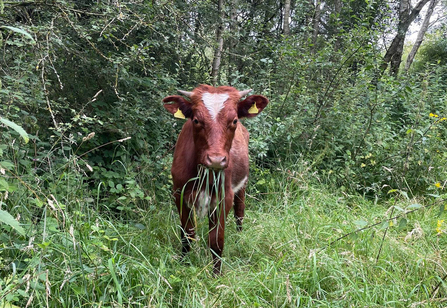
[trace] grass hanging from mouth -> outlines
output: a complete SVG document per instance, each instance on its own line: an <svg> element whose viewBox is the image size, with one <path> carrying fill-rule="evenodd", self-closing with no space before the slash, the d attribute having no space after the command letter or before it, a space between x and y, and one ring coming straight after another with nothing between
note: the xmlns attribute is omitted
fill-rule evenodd
<svg viewBox="0 0 447 308"><path fill-rule="evenodd" d="M199 196L202 191L204 192L206 196L211 196L207 201L208 215L211 215L225 200L225 170L215 170L206 168L202 165L198 165L198 171L197 176L188 180L183 187L181 192L180 199L180 206L182 207L184 203L184 195L186 187L190 182L193 182L192 192L197 192L191 196L193 199L191 204L194 210L194 220L196 224L196 207ZM214 198L216 206L214 207L210 206L212 205L213 195L216 197ZM212 181L210 181L210 173L212 177Z"/></svg>

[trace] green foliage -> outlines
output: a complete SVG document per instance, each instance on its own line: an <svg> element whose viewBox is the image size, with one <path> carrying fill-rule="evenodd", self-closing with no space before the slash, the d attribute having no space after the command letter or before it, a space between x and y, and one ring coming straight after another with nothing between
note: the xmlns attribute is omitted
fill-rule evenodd
<svg viewBox="0 0 447 308"><path fill-rule="evenodd" d="M282 34L282 2L272 1L233 2L225 7L224 49L218 82L267 96L271 103L260 116L243 122L250 131L251 178L247 193L247 214L244 231L238 234L228 218L223 277L212 279L206 222L199 222L198 239L185 262L180 262L179 218L172 206L170 167L175 140L183 122L174 119L162 108L162 98L210 81L209 73L215 47L215 31L218 19L215 2L137 1L113 3L97 1L8 2L0 0L0 219L0 307L158 306L186 307L293 306L406 306L410 303L438 306L445 296L445 211L447 168L447 132L445 38L442 31L429 38L416 59L415 70L400 78L378 77L382 56L381 39L392 21L394 5L379 1L340 1L326 3L315 42L312 22L314 11L309 2L293 2L289 37Z"/></svg>
<svg viewBox="0 0 447 308"><path fill-rule="evenodd" d="M443 77L446 77L445 73L445 69L447 52L447 44L446 33L447 31L445 27L439 29L433 33L428 35L424 43L421 47L420 51L417 55L415 66L415 70L421 71L425 69L428 65L432 64L432 69L443 69L444 71Z"/></svg>
<svg viewBox="0 0 447 308"><path fill-rule="evenodd" d="M385 77L373 84L377 72L375 58L381 57L376 50L355 41L349 54L334 51L330 46L311 59L299 58L294 44L284 44L279 54L282 61L273 61L286 66L269 77L268 88L275 81L280 80L285 93L278 96L272 95L271 104L262 124L253 121L254 125L248 124L252 139L251 148L252 155L260 157L274 165L278 161L294 161L299 157L304 157L312 162L312 166L319 176L326 181L369 196L384 197L389 189L396 188L415 195L425 193L432 188L434 183L446 178L446 157L443 150L447 145L444 138L446 126L444 119L447 112L444 102L446 98L440 70L433 73L408 76L403 80ZM360 32L366 41L371 33ZM365 62L359 65L359 57Z"/></svg>

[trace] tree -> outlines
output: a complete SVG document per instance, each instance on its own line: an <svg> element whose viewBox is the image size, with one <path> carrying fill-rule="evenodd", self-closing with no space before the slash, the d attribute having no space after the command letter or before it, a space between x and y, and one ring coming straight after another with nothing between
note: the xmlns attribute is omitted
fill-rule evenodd
<svg viewBox="0 0 447 308"><path fill-rule="evenodd" d="M315 53L316 49L317 40L319 32L320 22L321 6L321 2L320 0L316 0L316 2L314 5L313 0L311 0L311 4L315 7L315 12L313 17L312 26L313 31L312 34L312 52Z"/></svg>
<svg viewBox="0 0 447 308"><path fill-rule="evenodd" d="M405 39L408 29L411 24L419 14L422 9L429 0L420 0L412 10L411 5L411 0L400 0L398 4L398 20L397 33L392 41L390 46L387 50L385 55L382 60L382 64L380 67L380 74L382 75L390 63L390 71L391 75L396 76L398 75L399 67L402 59L403 49Z"/></svg>
<svg viewBox="0 0 447 308"><path fill-rule="evenodd" d="M430 19L437 4L438 4L439 0L431 0L426 14L424 20L418 33L418 35L414 44L407 58L406 64L405 66L405 70L408 71L421 44L424 38L426 32L428 28Z"/></svg>
<svg viewBox="0 0 447 308"><path fill-rule="evenodd" d="M224 25L223 21L224 17L223 0L218 0L218 14L219 18L217 27L216 32L216 45L215 47L211 74L212 84L215 85L217 84L220 67L222 55L223 45L223 31Z"/></svg>
<svg viewBox="0 0 447 308"><path fill-rule="evenodd" d="M283 28L283 32L285 36L289 36L290 32L290 25L289 27L290 21L289 23L290 16L291 4L291 0L285 0L284 7L284 15Z"/></svg>

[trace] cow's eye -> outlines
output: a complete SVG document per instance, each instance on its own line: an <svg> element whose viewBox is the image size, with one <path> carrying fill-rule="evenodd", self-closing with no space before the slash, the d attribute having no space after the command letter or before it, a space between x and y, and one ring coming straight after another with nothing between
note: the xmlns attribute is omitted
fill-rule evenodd
<svg viewBox="0 0 447 308"><path fill-rule="evenodd" d="M238 119L234 119L233 121L233 125L236 125L238 121Z"/></svg>
<svg viewBox="0 0 447 308"><path fill-rule="evenodd" d="M199 124L199 123L198 119L194 119L193 121L195 124Z"/></svg>

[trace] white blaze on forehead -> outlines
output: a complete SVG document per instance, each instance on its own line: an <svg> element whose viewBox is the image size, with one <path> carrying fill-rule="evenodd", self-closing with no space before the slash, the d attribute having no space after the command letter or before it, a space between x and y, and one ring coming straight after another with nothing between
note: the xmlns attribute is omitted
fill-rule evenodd
<svg viewBox="0 0 447 308"><path fill-rule="evenodd" d="M207 92L203 94L202 99L205 106L208 110L213 120L215 120L219 112L223 109L224 105L224 104L229 97L230 96L226 93L220 94L212 94Z"/></svg>

